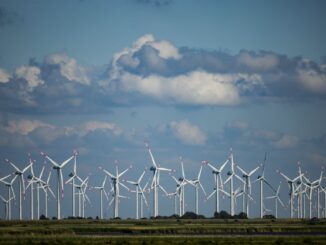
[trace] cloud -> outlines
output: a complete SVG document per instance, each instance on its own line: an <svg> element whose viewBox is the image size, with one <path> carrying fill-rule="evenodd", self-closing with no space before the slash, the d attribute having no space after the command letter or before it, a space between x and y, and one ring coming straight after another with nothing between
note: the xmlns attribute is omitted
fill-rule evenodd
<svg viewBox="0 0 326 245"><path fill-rule="evenodd" d="M144 95L150 96L163 102L167 101L178 104L177 103L195 105L232 105L240 102L240 88L237 87L235 83L240 80L244 80L249 82L256 82L260 78L255 76L248 76L244 74L230 74L226 75L222 74L211 74L200 71L196 71L191 73L174 77L150 76L143 78L139 76L128 73L123 74L120 83L121 89L126 92L138 92Z"/></svg>
<svg viewBox="0 0 326 245"><path fill-rule="evenodd" d="M77 60L64 53L57 53L46 56L42 61L30 60L28 64L18 67L12 75L0 68L0 110L28 114L37 113L45 114L52 113L87 113L108 112L116 106L132 106L149 103L172 106L202 106L232 106L253 103L267 103L271 101L294 101L326 99L326 65L317 63L301 57L290 58L285 55L263 50L258 52L243 50L236 54L219 51L200 50L186 47L177 47L167 40L158 40L151 34L146 34L137 39L132 45L116 53L105 71L98 72L93 68L81 65Z"/></svg>
<svg viewBox="0 0 326 245"><path fill-rule="evenodd" d="M305 87L312 92L318 94L325 94L326 92L326 73L319 72L315 70L311 69L301 69L303 70L298 70L298 76L299 80L303 85Z"/></svg>
<svg viewBox="0 0 326 245"><path fill-rule="evenodd" d="M258 70L265 71L275 69L279 64L279 60L276 54L269 53L262 55L258 55L252 52L248 52L244 51L240 53L238 57L238 62L241 64L245 65L250 68L254 70Z"/></svg>
<svg viewBox="0 0 326 245"><path fill-rule="evenodd" d="M106 122L96 121L90 121L81 125L77 131L75 132L82 136L84 136L91 132L97 131L109 131L113 133L113 134L117 136L122 134L123 130L115 125L116 124Z"/></svg>
<svg viewBox="0 0 326 245"><path fill-rule="evenodd" d="M40 80L40 75L41 71L39 67L31 66L24 66L17 68L15 72L16 77L19 78L24 79L27 83L27 89L30 93L31 92L37 87L40 85L44 84L44 82L41 78Z"/></svg>
<svg viewBox="0 0 326 245"><path fill-rule="evenodd" d="M184 144L195 145L202 145L206 143L207 137L204 132L202 132L198 126L192 124L187 120L183 120L181 121L172 121L169 125L175 137L182 141Z"/></svg>
<svg viewBox="0 0 326 245"><path fill-rule="evenodd" d="M7 122L7 125L3 126L1 126L1 129L9 133L14 134L28 135L28 134L41 127L55 128L52 125L42 122L38 120L28 120L22 119L24 120L11 120Z"/></svg>
<svg viewBox="0 0 326 245"><path fill-rule="evenodd" d="M290 135L284 134L280 139L274 142L273 141L273 146L275 146L277 148L284 149L289 148L293 148L297 146L299 142L299 140L296 136L292 136Z"/></svg>
<svg viewBox="0 0 326 245"><path fill-rule="evenodd" d="M10 74L6 71L4 69L0 68L0 83L5 83L9 82L10 78L11 78Z"/></svg>
<svg viewBox="0 0 326 245"><path fill-rule="evenodd" d="M221 137L218 139L224 144L235 145L243 147L256 147L269 149L272 147L279 150L282 149L291 149L297 147L301 141L297 136L291 135L285 133L264 129L258 129L254 127L246 122L240 121L234 121L226 124L223 129Z"/></svg>
<svg viewBox="0 0 326 245"><path fill-rule="evenodd" d="M48 64L53 65L59 65L61 75L70 81L73 81L78 82L85 85L89 85L90 84L90 80L87 74L87 69L77 63L76 59L70 57L63 53L57 53L55 54L49 55L45 58L45 62Z"/></svg>

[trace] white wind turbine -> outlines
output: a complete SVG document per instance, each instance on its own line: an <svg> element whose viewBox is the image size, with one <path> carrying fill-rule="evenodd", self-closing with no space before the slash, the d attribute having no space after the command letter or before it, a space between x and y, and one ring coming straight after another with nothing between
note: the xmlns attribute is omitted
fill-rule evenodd
<svg viewBox="0 0 326 245"><path fill-rule="evenodd" d="M251 183L250 178L259 168L259 166L254 169L248 173L249 172L244 171L238 164L237 167L240 171L241 171L243 175L242 176L244 180L243 200L243 212L246 212L248 219L249 217L249 199L253 199L249 197L251 197Z"/></svg>
<svg viewBox="0 0 326 245"><path fill-rule="evenodd" d="M176 184L176 191L173 193L165 194L169 196L174 195L175 201L175 211L176 209L176 198L179 197L179 216L182 216L183 214L183 196L182 191L183 193L182 187L187 183L185 182L184 182L182 178L177 179L175 176L171 175L174 180L175 180ZM165 192L165 190L162 191Z"/></svg>
<svg viewBox="0 0 326 245"><path fill-rule="evenodd" d="M135 191L131 191L136 193L136 219L139 219L139 195L141 195L140 199L141 198L143 198L145 202L146 205L148 205L143 191L140 186L140 183L145 173L145 170L138 179L137 181L126 181L130 184L134 185L136 188L136 190Z"/></svg>
<svg viewBox="0 0 326 245"><path fill-rule="evenodd" d="M284 204L280 198L279 194L281 185L281 181L275 193L275 195L267 197L265 198L268 199L274 199L275 201L275 218L278 218L278 203L280 203L284 208Z"/></svg>
<svg viewBox="0 0 326 245"><path fill-rule="evenodd" d="M139 194L145 198L140 198L140 217L142 218L144 217L143 212L143 201L144 201L147 207L148 210L148 204L145 193L147 193L149 196L150 188L147 189L148 183L149 185L149 180L148 180L143 188L140 187L142 186L139 186L141 190L144 194L145 195L141 194Z"/></svg>
<svg viewBox="0 0 326 245"><path fill-rule="evenodd" d="M10 163L15 170L16 171L15 174L17 177L18 175L20 180L19 187L19 220L22 220L22 215L23 217L22 211L23 213L22 200L22 195L26 194L25 193L25 187L24 178L23 174L31 167L33 163L32 162L30 163L23 169L22 170L17 167L17 166L7 159L4 160L9 163Z"/></svg>
<svg viewBox="0 0 326 245"><path fill-rule="evenodd" d="M5 199L1 194L0 197L3 202L5 206L5 217L4 215L5 219L4 217L5 220L9 220L9 203L13 198L13 197L7 200L8 199Z"/></svg>
<svg viewBox="0 0 326 245"><path fill-rule="evenodd" d="M180 191L179 196L181 210L180 212L180 216L184 215L185 211L185 186L189 183L191 183L191 181L187 179L186 180L185 174L183 160L181 156L180 158L180 162L182 174L182 176L178 179Z"/></svg>
<svg viewBox="0 0 326 245"><path fill-rule="evenodd" d="M118 167L116 164L116 175L111 174L110 172L106 170L101 167L99 168L101 169L111 178L113 186L114 196L113 202L114 200L114 218L120 217L119 216L119 199L122 197L123 199L123 196L120 195L120 185L129 191L129 188L120 181L120 178L133 166L129 166L129 168L125 169L123 172L119 173ZM117 165L117 162L116 163Z"/></svg>
<svg viewBox="0 0 326 245"><path fill-rule="evenodd" d="M234 166L235 166L232 150L231 148L230 158L231 169L232 170L228 172L229 177L227 179L224 183L225 184L228 182L230 182L230 193L229 191L230 199L230 212L231 216L234 216L235 214L235 198L236 194L234 190L234 181L233 177L235 177L241 181L242 183L243 181L235 172Z"/></svg>
<svg viewBox="0 0 326 245"><path fill-rule="evenodd" d="M74 152L74 158L73 173L72 171L69 175L70 178L64 183L67 184L71 182L72 186L72 217L75 217L75 185L75 179L77 176L77 157L78 153L75 149Z"/></svg>
<svg viewBox="0 0 326 245"><path fill-rule="evenodd" d="M196 179L188 181L195 187L195 212L198 216L199 214L199 205L198 200L199 190L199 186L203 192L205 196L207 195L206 192L201 183L200 180L202 169L202 164L201 166Z"/></svg>
<svg viewBox="0 0 326 245"><path fill-rule="evenodd" d="M7 176L1 178L0 181L1 182L7 187L8 187L8 200L7 198L8 202L8 220L11 220L11 200L14 199L15 199L15 195L14 190L12 186L14 182L18 176L16 174L14 177L10 182L5 181L5 179L9 177L11 175L7 175ZM12 193L12 198L11 196Z"/></svg>
<svg viewBox="0 0 326 245"><path fill-rule="evenodd" d="M323 217L325 220L326 216L326 187L321 186L320 192L323 192L324 194L324 205L323 212L324 210L323 214Z"/></svg>
<svg viewBox="0 0 326 245"><path fill-rule="evenodd" d="M77 178L80 182L80 184L75 184L75 186L74 187L79 191L75 194L78 195L78 217L85 217L85 197L90 204L90 202L88 197L86 194L87 185L88 185L89 176L87 176L84 180L82 179L78 176L76 176Z"/></svg>
<svg viewBox="0 0 326 245"><path fill-rule="evenodd" d="M314 189L317 189L318 194L317 195L317 206L319 210L319 204L320 206L319 199L319 192L318 190L320 186L322 179L323 171L321 171L321 173L320 178L312 182L305 176L302 177L305 179L305 183L304 183L308 188L308 192L307 196L309 200L309 218L312 218L312 196ZM317 211L317 215L319 215L318 213Z"/></svg>
<svg viewBox="0 0 326 245"><path fill-rule="evenodd" d="M55 195L51 188L49 183L50 181L52 171L50 169L46 182L43 181L41 184L41 188L42 188L45 194L45 203L44 201L45 209L45 217L48 217L48 192L49 190L54 199L56 199Z"/></svg>
<svg viewBox="0 0 326 245"><path fill-rule="evenodd" d="M264 183L268 186L275 192L277 192L276 191L272 185L267 181L264 174L265 174L265 167L267 156L266 152L265 155L263 164L261 164L262 169L262 173L261 174L253 183L260 181L260 218L262 219L264 215L265 208L264 207Z"/></svg>
<svg viewBox="0 0 326 245"><path fill-rule="evenodd" d="M290 217L293 218L293 213L294 209L293 204L294 198L295 186L295 182L302 178L302 175L300 175L292 179L291 179L287 176L278 170L277 172L281 174L279 175L282 175L288 183L290 191L289 196L290 194Z"/></svg>
<svg viewBox="0 0 326 245"><path fill-rule="evenodd" d="M34 183L36 183L37 199L37 219L41 218L40 217L40 206L39 193L39 189L40 189L42 184L46 184L45 183L42 179L42 177L44 170L45 166L43 166L40 173L38 177L36 175L35 177L33 165L34 161L30 158L30 162L32 163L31 168L31 175L28 176L29 182L28 186L26 188L30 187L31 195L31 218L33 221L34 217L34 193L33 195L34 189Z"/></svg>
<svg viewBox="0 0 326 245"><path fill-rule="evenodd" d="M166 171L171 172L172 170L173 169L163 168L161 167L157 164L156 163L150 148L149 149L149 145L146 143L145 145L148 150L153 166L150 167L150 171L153 171L153 180L151 186L152 189L153 187L153 217L155 217L159 215L158 208L158 188L160 188L165 194L166 192L159 182L160 178L160 171Z"/></svg>
<svg viewBox="0 0 326 245"><path fill-rule="evenodd" d="M229 161L229 159L228 158L220 168L216 168L206 161L201 162L203 163L206 164L212 169L212 174L214 175L215 185L214 191L205 199L207 200L212 196L215 194L215 211L217 214L220 210L219 205L220 207L220 203L219 192L221 188L220 187L219 180L221 184L222 187L223 185L223 183L221 173L224 168Z"/></svg>
<svg viewBox="0 0 326 245"><path fill-rule="evenodd" d="M107 179L107 175L106 175L103 181L101 186L97 186L93 187L95 189L100 191L100 219L103 219L103 192L107 200L109 200L107 192L105 190L105 184Z"/></svg>
<svg viewBox="0 0 326 245"><path fill-rule="evenodd" d="M55 161L48 156L48 155L43 152L40 152L42 156L49 160L52 163L53 167L57 172L57 197L56 195L57 201L57 218L58 220L61 219L61 213L60 194L60 190L61 192L61 198L63 198L64 185L62 173L62 168L75 157L75 154L64 161L60 164Z"/></svg>

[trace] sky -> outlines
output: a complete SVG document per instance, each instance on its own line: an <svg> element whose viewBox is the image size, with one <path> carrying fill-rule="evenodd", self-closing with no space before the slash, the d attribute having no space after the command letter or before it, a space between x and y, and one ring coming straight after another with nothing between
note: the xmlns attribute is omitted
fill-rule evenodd
<svg viewBox="0 0 326 245"><path fill-rule="evenodd" d="M83 178L89 177L89 187L100 185L105 176L98 166L114 172L116 159L120 170L133 166L124 176L124 180L136 180L146 168L143 185L151 179L149 154L143 142L148 142L157 161L163 166L175 170L175 176L181 176L179 156L184 158L186 177L196 178L203 159L219 167L227 158L232 150L236 164L249 171L262 163L266 152L266 177L276 189L281 180L281 198L288 203L288 187L285 181L275 170L279 170L292 178L298 175L298 161L311 181L319 178L321 169L326 163L326 28L326 1L290 1L152 0L123 0L97 1L81 0L41 1L0 0L0 177L13 172L13 168L3 160L8 158L22 168L28 163L28 152L35 160L34 169L37 174L44 165L46 176L52 167L38 152L42 151L61 163L78 150L78 174ZM135 217L133 194L123 190L131 199L121 200L120 217ZM86 216L99 216L99 193L89 189L91 204L87 204ZM214 179L208 167L203 166L202 181L208 195L213 191ZM213 200L204 201L206 196L201 192L200 212L208 217L214 214ZM173 201L160 194L160 214L169 215L173 213ZM62 216L70 216L71 188L65 184ZM161 183L168 192L175 191L175 182L168 173L162 173ZM258 184L253 184L252 217L258 217ZM187 210L194 211L194 188L186 186ZM29 193L25 192L24 219L29 217ZM70 162L63 170L65 181L73 168ZM229 211L229 202L226 196L220 208ZM106 205L105 217L112 217L112 208ZM50 215L55 216L54 199L51 198ZM281 216L288 217L289 209L281 209ZM273 210L273 203L266 201L265 208ZM0 185L0 194L6 196L5 187ZM17 202L13 208L15 218L18 211ZM251 178L256 179L262 170L258 170ZM50 178L54 189L57 179ZM225 179L230 166L222 173ZM266 187L266 196L273 192ZM241 205L237 205L237 212L241 212ZM152 215L150 207L146 215ZM1 209L1 218L5 212Z"/></svg>

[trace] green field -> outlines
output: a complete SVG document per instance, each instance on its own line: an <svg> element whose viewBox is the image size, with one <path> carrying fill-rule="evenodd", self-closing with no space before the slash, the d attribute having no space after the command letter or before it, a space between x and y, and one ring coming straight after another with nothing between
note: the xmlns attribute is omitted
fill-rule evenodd
<svg viewBox="0 0 326 245"><path fill-rule="evenodd" d="M155 243L164 244L243 244L326 244L326 220L313 221L305 220L217 220L213 219L197 220L170 220L112 220L108 221L92 220L28 221L0 221L0 243L5 244L77 244L151 244Z"/></svg>

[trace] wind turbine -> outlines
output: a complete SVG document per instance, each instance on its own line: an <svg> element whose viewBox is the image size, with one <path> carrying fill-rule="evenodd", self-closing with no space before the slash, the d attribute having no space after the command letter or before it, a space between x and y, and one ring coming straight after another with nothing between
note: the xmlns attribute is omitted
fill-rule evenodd
<svg viewBox="0 0 326 245"><path fill-rule="evenodd" d="M72 217L75 217L75 179L77 176L77 157L78 153L75 149L74 154L74 158L73 173L72 171L69 175L70 178L64 183L67 184L71 182L72 186Z"/></svg>
<svg viewBox="0 0 326 245"><path fill-rule="evenodd" d="M245 184L244 183L243 201L243 212L246 212L247 216L248 218L249 216L249 198L251 195L251 183L250 178L259 168L259 166L254 169L248 173L249 172L244 171L238 164L237 167L240 171L241 171L243 175L242 176L244 180Z"/></svg>
<svg viewBox="0 0 326 245"><path fill-rule="evenodd" d="M23 169L22 170L20 169L13 163L7 159L4 160L7 162L16 170L15 175L19 176L20 181L19 186L19 220L22 220L22 215L23 217L22 211L23 213L22 200L22 195L26 194L25 193L25 187L24 178L23 174L31 167L33 163L32 162L30 163Z"/></svg>
<svg viewBox="0 0 326 245"><path fill-rule="evenodd" d="M41 184L45 184L45 183L42 179L42 177L44 170L45 167L43 166L41 171L38 177L34 175L33 163L36 162L32 160L30 156L30 162L32 163L31 168L31 175L28 176L29 182L29 183L26 189L29 187L32 189L30 189L31 193L31 218L33 221L34 217L34 203L33 198L34 200L34 193L33 195L34 189L34 183L36 183L37 199L37 219L41 218L40 217L39 192L40 187L41 189Z"/></svg>
<svg viewBox="0 0 326 245"><path fill-rule="evenodd" d="M206 192L201 183L200 180L202 169L202 164L201 166L196 179L188 181L195 187L195 211L198 216L199 212L199 205L198 201L199 187L200 187L206 197Z"/></svg>
<svg viewBox="0 0 326 245"><path fill-rule="evenodd" d="M144 198L144 200L147 206L147 202L144 195L143 191L140 186L140 183L145 173L145 170L138 179L137 181L126 181L130 184L134 185L136 188L136 190L135 191L131 191L136 193L136 219L139 219L139 195L141 195L141 198Z"/></svg>
<svg viewBox="0 0 326 245"><path fill-rule="evenodd" d="M75 151L74 154L66 160L64 161L60 164L55 161L48 156L48 155L43 152L40 152L42 156L49 160L52 163L53 167L57 172L57 198L57 218L58 220L61 219L61 213L60 194L60 190L61 192L61 198L63 198L64 185L62 173L62 168L75 157Z"/></svg>
<svg viewBox="0 0 326 245"><path fill-rule="evenodd" d="M182 176L178 179L180 191L179 195L179 199L181 203L181 209L180 216L184 215L185 211L185 186L189 183L191 183L192 182L187 179L186 180L185 174L183 161L182 157L180 157L180 161Z"/></svg>
<svg viewBox="0 0 326 245"><path fill-rule="evenodd" d="M7 175L7 176L0 178L0 182L4 183L7 188L8 186L8 200L7 198L8 202L8 220L11 220L11 200L14 199L15 199L15 195L14 190L12 186L14 182L18 176L19 175L15 175L11 181L9 182L8 182L4 180L10 176L11 175ZM12 193L13 197L12 199L11 195Z"/></svg>
<svg viewBox="0 0 326 245"><path fill-rule="evenodd" d="M105 190L105 184L107 179L107 175L106 175L103 181L101 186L97 186L93 187L95 189L100 191L100 219L103 219L103 192L107 200L109 200L107 193Z"/></svg>
<svg viewBox="0 0 326 245"><path fill-rule="evenodd" d="M215 194L216 198L215 199L215 211L216 213L219 212L219 206L220 202L219 197L219 191L220 189L219 180L221 184L223 187L223 183L221 175L220 175L222 171L226 165L229 161L229 159L228 158L220 168L217 168L213 166L209 163L207 161L203 161L202 163L207 164L212 170L213 176L214 174L215 184L215 190L209 195L211 196ZM208 198L208 196L206 200L210 199Z"/></svg>
<svg viewBox="0 0 326 245"><path fill-rule="evenodd" d="M302 177L305 179L305 183L304 184L308 187L308 191L307 195L309 202L309 218L312 218L312 198L313 190L317 188L319 188L322 178L323 172L322 170L321 173L320 178L312 182L305 176ZM317 199L319 199L319 194L318 192ZM319 206L319 200L316 201L318 201L317 205Z"/></svg>
<svg viewBox="0 0 326 245"><path fill-rule="evenodd" d="M157 165L150 148L148 144L146 142L145 144L146 148L147 148L150 155L151 160L153 165L150 167L150 171L153 171L153 180L151 185L151 189L152 187L154 191L153 194L153 217L159 216L158 215L158 187L166 193L166 192L159 182L160 178L160 171L167 171L171 172L172 170L173 169L163 168L158 165Z"/></svg>
<svg viewBox="0 0 326 245"><path fill-rule="evenodd" d="M235 172L234 166L235 166L232 149L231 150L230 157L231 171L228 172L228 179L223 183L225 184L228 182L230 182L230 193L229 191L230 199L230 212L231 216L234 216L235 212L235 198L234 185L234 181L233 177L234 177L238 178L242 183L243 181Z"/></svg>
<svg viewBox="0 0 326 245"><path fill-rule="evenodd" d="M55 195L51 188L49 183L50 181L52 171L50 169L46 182L43 181L41 184L41 188L42 188L45 194L45 204L44 202L45 208L45 217L48 217L48 191L50 191L51 195L56 199Z"/></svg>
<svg viewBox="0 0 326 245"><path fill-rule="evenodd" d="M324 205L323 212L324 210L323 217L325 220L326 216L326 187L321 186L320 192L323 192L324 194Z"/></svg>
<svg viewBox="0 0 326 245"><path fill-rule="evenodd" d="M284 204L280 198L279 194L281 185L281 181L276 191L274 196L270 196L265 198L268 199L274 199L275 201L275 218L278 218L278 203L280 203L284 208Z"/></svg>
<svg viewBox="0 0 326 245"><path fill-rule="evenodd" d="M117 160L116 163L116 175L114 175L101 167L99 168L102 169L111 179L113 184L114 196L114 218L120 217L119 216L119 198L123 196L120 195L120 185L129 191L129 188L120 181L120 178L132 167L130 164L129 168L125 169L123 172L119 173L118 167L117 164Z"/></svg>
<svg viewBox="0 0 326 245"><path fill-rule="evenodd" d="M171 175L174 180L175 180L176 184L176 191L173 193L165 194L169 196L174 195L175 199L175 204L176 202L177 195L179 198L179 216L182 216L183 214L183 203L182 186L186 184L181 178L177 179L175 176ZM175 205L175 211L176 209L176 203Z"/></svg>
<svg viewBox="0 0 326 245"><path fill-rule="evenodd" d="M294 186L296 181L300 179L303 176L301 175L300 175L292 179L291 179L287 176L278 170L277 172L281 174L279 175L282 175L288 183L290 191L289 196L290 194L290 217L293 218L293 202L294 196L295 186Z"/></svg>
<svg viewBox="0 0 326 245"><path fill-rule="evenodd" d="M267 156L266 152L265 154L264 161L263 160L262 168L262 172L260 176L252 183L254 183L259 181L260 183L260 218L262 219L264 215L264 189L263 187L264 183L268 186L275 192L277 192L276 191L272 185L267 181L264 174L265 174L265 167Z"/></svg>
<svg viewBox="0 0 326 245"><path fill-rule="evenodd" d="M3 202L5 206L5 219L8 220L9 220L9 202L14 198L12 197L13 198L6 200L1 194L0 197Z"/></svg>

